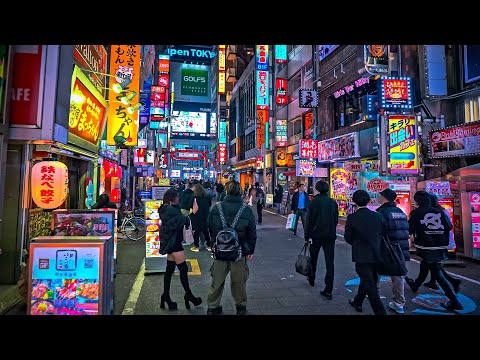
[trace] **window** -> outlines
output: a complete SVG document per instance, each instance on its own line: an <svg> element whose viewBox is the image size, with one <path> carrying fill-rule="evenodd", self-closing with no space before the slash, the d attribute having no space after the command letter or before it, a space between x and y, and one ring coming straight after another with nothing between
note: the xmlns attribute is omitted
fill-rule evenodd
<svg viewBox="0 0 480 360"><path fill-rule="evenodd" d="M465 121L466 123L475 121L480 120L479 112L480 102L480 97L475 97L473 98L467 99L464 101L465 117Z"/></svg>
<svg viewBox="0 0 480 360"><path fill-rule="evenodd" d="M476 81L480 79L480 45L464 45L464 65L465 83L470 83Z"/></svg>
<svg viewBox="0 0 480 360"><path fill-rule="evenodd" d="M301 86L301 72L299 72L291 78L288 82L288 103L290 103L296 99L297 99L299 95L298 92Z"/></svg>
<svg viewBox="0 0 480 360"><path fill-rule="evenodd" d="M245 136L245 151L248 151L255 148L255 131L252 132Z"/></svg>

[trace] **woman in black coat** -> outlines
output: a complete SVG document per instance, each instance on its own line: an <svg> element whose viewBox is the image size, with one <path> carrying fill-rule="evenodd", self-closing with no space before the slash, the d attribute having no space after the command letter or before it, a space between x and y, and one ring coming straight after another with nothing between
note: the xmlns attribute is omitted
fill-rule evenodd
<svg viewBox="0 0 480 360"><path fill-rule="evenodd" d="M176 265L180 273L180 280L185 292L184 300L186 308L190 309L190 301L196 306L200 305L203 300L199 297L195 297L190 290L188 278L188 268L185 261L185 255L182 244L183 240L183 232L184 226L189 227L190 223L189 219L181 213L179 202L179 194L174 188L167 190L164 196L163 203L159 211L161 223L160 226L160 253L163 255L167 254L167 265L164 277L164 292L161 297L161 309L165 308L165 303L167 303L169 310L173 310L177 309L177 303L172 301L170 297L170 287L172 276L175 270Z"/></svg>
<svg viewBox="0 0 480 360"><path fill-rule="evenodd" d="M193 233L194 241L194 245L191 249L192 251L197 252L199 251L200 243L200 238L203 237L203 240L206 244L206 250L211 251L210 237L207 225L207 220L209 213L211 200L207 196L203 186L199 184L196 184L193 190L194 192L193 202L191 207L193 211L190 217L192 224ZM194 205L196 201L196 207Z"/></svg>

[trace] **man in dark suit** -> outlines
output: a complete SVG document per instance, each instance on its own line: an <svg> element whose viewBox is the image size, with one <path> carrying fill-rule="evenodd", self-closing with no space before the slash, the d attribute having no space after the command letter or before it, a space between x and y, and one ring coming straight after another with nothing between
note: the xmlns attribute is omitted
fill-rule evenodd
<svg viewBox="0 0 480 360"><path fill-rule="evenodd" d="M306 218L308 207L309 209L310 201L308 195L305 191L305 184L300 184L297 192L294 193L292 200L291 213L297 215L295 220L293 233L296 235L299 218L301 217L303 227L305 232L306 226Z"/></svg>
<svg viewBox="0 0 480 360"><path fill-rule="evenodd" d="M386 315L385 309L381 301L377 286L378 280L378 274L376 270L380 245L386 235L386 227L382 215L376 212L370 210L366 207L370 200L369 194L363 190L356 190L353 195L353 202L357 205L358 210L347 218L344 235L346 242L352 245L352 261L355 262L356 271L360 279L358 292L355 298L348 301L357 312L362 312L362 304L367 294L371 307L376 315Z"/></svg>

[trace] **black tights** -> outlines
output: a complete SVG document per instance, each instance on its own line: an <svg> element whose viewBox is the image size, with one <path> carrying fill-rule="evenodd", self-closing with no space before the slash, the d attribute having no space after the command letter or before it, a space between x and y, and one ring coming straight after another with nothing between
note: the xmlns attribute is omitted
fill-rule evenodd
<svg viewBox="0 0 480 360"><path fill-rule="evenodd" d="M171 283L172 276L175 270L175 261L167 260L167 264L166 271L164 277L164 294L169 296ZM180 280L186 294L190 294L191 292L189 285L188 276L188 268L185 261L182 263L176 265L179 270L180 274Z"/></svg>

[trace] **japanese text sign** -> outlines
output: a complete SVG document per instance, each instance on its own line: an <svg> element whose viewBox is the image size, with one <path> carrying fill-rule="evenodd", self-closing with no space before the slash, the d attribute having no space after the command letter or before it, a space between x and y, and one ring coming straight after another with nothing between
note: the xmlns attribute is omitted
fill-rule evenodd
<svg viewBox="0 0 480 360"><path fill-rule="evenodd" d="M103 134L105 116L107 104L103 97L76 65L72 78L72 84L69 115L69 142L76 143L81 146L81 144L78 144L77 138L84 140L96 147L99 145L99 137Z"/></svg>
<svg viewBox="0 0 480 360"><path fill-rule="evenodd" d="M311 111L309 111L303 114L303 130L304 138L306 139L310 139L313 137L314 129L314 113Z"/></svg>
<svg viewBox="0 0 480 360"><path fill-rule="evenodd" d="M269 86L268 71L257 71L256 74L256 105L259 106L263 105L268 106L269 104Z"/></svg>
<svg viewBox="0 0 480 360"><path fill-rule="evenodd" d="M416 139L417 134L416 127L415 116L411 115L391 115L388 120L388 126L390 154L390 172L393 174L418 174L418 145Z"/></svg>
<svg viewBox="0 0 480 360"><path fill-rule="evenodd" d="M265 122L257 118L256 135L256 148L258 149L262 148L261 147L265 142Z"/></svg>
<svg viewBox="0 0 480 360"><path fill-rule="evenodd" d="M381 79L380 83L381 103L381 107L385 109L395 109L400 108L405 109L413 107L412 94L412 85L410 77L387 77Z"/></svg>
<svg viewBox="0 0 480 360"><path fill-rule="evenodd" d="M132 82L126 86L118 93L112 90L109 91L109 102L111 105L108 111L107 134L107 144L112 145L137 146L139 123L137 105L139 101L140 67L140 45L111 45L110 62L110 90L116 84L120 84L128 78ZM122 99L128 99L128 105L122 104Z"/></svg>
<svg viewBox="0 0 480 360"><path fill-rule="evenodd" d="M268 69L269 60L268 55L268 45L257 45L256 48L256 67L257 71L267 71Z"/></svg>
<svg viewBox="0 0 480 360"><path fill-rule="evenodd" d="M300 158L318 158L318 141L316 140L300 140Z"/></svg>
<svg viewBox="0 0 480 360"><path fill-rule="evenodd" d="M35 164L32 168L31 184L32 194L32 199L37 206L44 209L53 209L59 207L65 201L68 191L68 170L66 165L58 161L43 161Z"/></svg>
<svg viewBox="0 0 480 360"><path fill-rule="evenodd" d="M224 164L226 163L227 155L227 148L225 143L221 143L219 144L218 145L218 159L220 164Z"/></svg>
<svg viewBox="0 0 480 360"><path fill-rule="evenodd" d="M458 157L463 156L477 156L480 152L480 122L473 123L432 131L429 133L430 143L430 153L433 158Z"/></svg>
<svg viewBox="0 0 480 360"><path fill-rule="evenodd" d="M276 139L275 146L280 147L284 147L288 145L287 132L287 120L276 120Z"/></svg>
<svg viewBox="0 0 480 360"><path fill-rule="evenodd" d="M287 104L288 96L287 90L288 88L287 79L281 78L276 78L276 104L281 105L285 105Z"/></svg>
<svg viewBox="0 0 480 360"><path fill-rule="evenodd" d="M275 62L278 63L286 63L287 61L287 46L285 45L275 45Z"/></svg>

